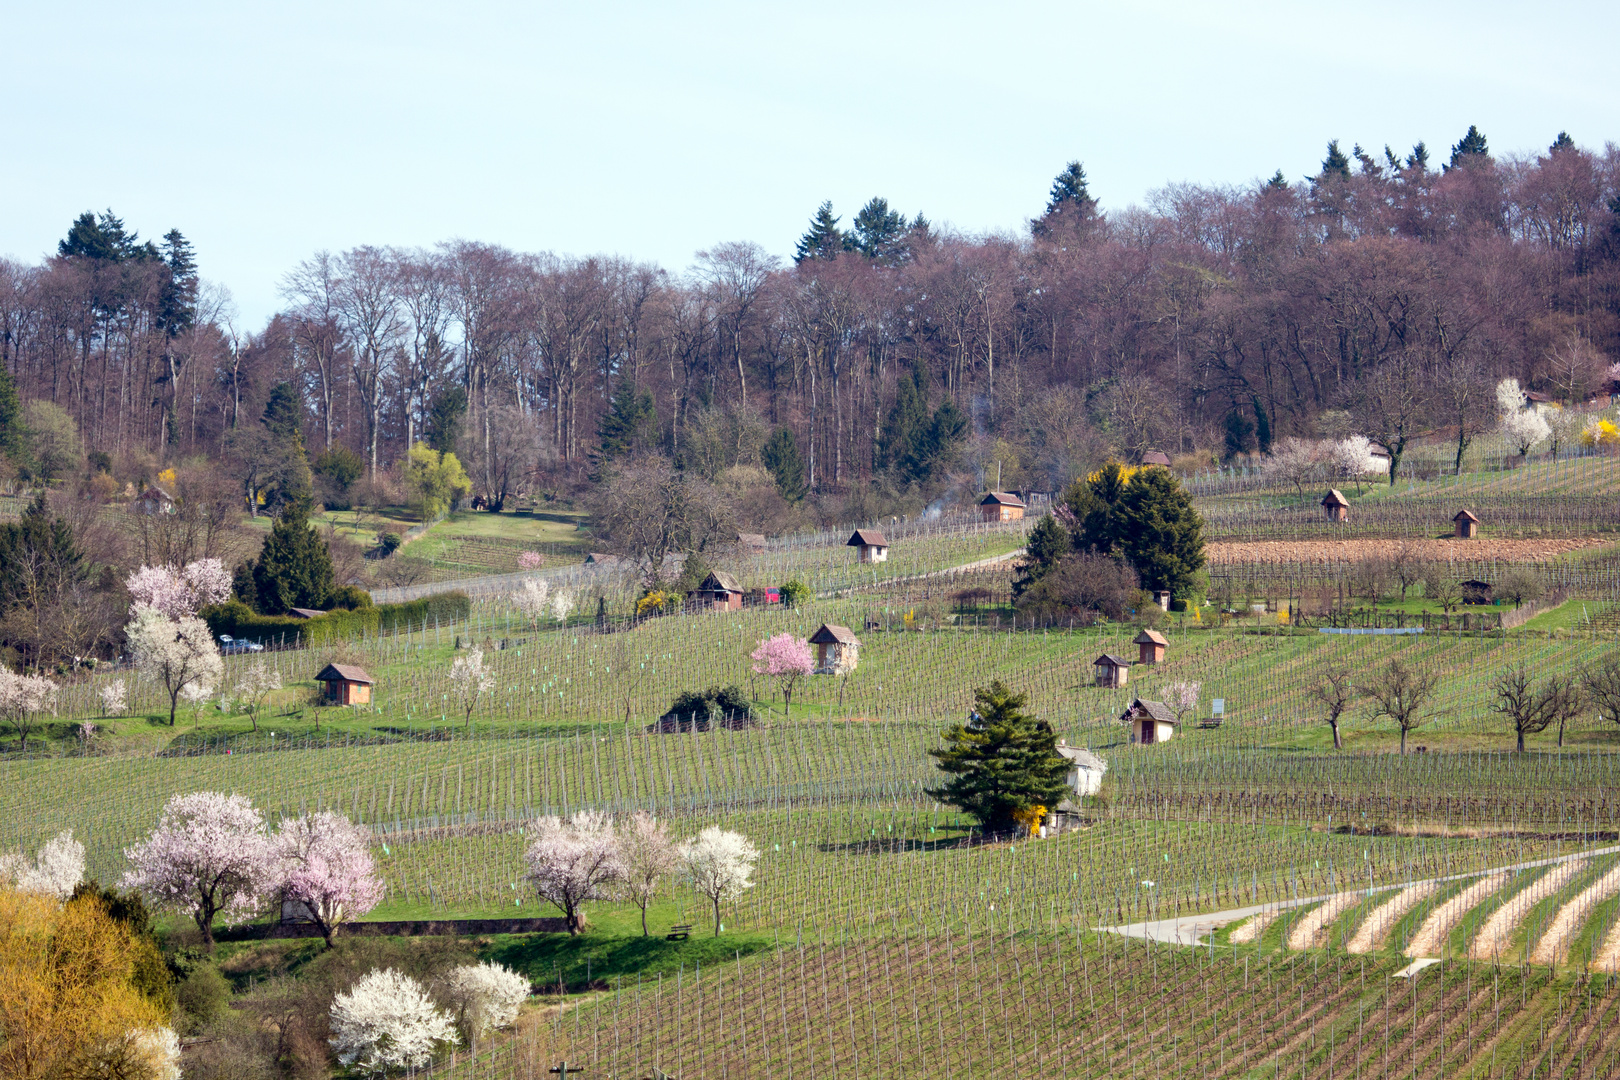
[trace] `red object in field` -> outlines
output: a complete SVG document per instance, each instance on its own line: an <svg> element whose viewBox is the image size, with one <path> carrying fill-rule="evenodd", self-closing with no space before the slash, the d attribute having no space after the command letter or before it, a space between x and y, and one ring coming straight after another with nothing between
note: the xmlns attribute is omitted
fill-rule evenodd
<svg viewBox="0 0 1620 1080"><path fill-rule="evenodd" d="M764 591L765 595L765 603L770 604L776 604L781 602L780 591L779 587L766 587Z"/></svg>

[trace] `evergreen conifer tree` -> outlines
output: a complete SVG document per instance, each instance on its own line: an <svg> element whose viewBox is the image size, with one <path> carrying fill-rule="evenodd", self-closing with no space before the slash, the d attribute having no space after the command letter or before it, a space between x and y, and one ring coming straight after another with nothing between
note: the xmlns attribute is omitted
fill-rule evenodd
<svg viewBox="0 0 1620 1080"><path fill-rule="evenodd" d="M1123 529L1122 500L1132 472L1117 462L1110 461L1090 477L1074 481L1061 496L1074 519L1073 545L1078 549L1102 555L1115 555L1119 553Z"/></svg>
<svg viewBox="0 0 1620 1080"><path fill-rule="evenodd" d="M295 389L286 381L273 386L262 415L262 421L272 436L279 440L301 440L302 424L302 404Z"/></svg>
<svg viewBox="0 0 1620 1080"><path fill-rule="evenodd" d="M875 197L859 211L853 221L852 231L844 240L845 247L873 260L884 262L897 262L904 258L908 227L905 216L890 208L885 198Z"/></svg>
<svg viewBox="0 0 1620 1080"><path fill-rule="evenodd" d="M1340 148L1338 140L1334 139L1327 144L1327 154L1322 163L1321 171L1315 180L1319 185L1337 181L1347 181L1351 178L1350 160Z"/></svg>
<svg viewBox="0 0 1620 1080"><path fill-rule="evenodd" d="M1265 185L1268 189L1276 191L1287 191L1290 187L1280 167Z"/></svg>
<svg viewBox="0 0 1620 1080"><path fill-rule="evenodd" d="M1068 761L1056 752L1056 736L1050 726L1024 712L1028 699L997 680L975 691L977 721L951 726L944 734L945 748L929 752L949 779L939 787L927 789L929 795L976 817L987 833L1006 833L1017 824L1017 817L1039 805L1054 810L1067 793Z"/></svg>
<svg viewBox="0 0 1620 1080"><path fill-rule="evenodd" d="M453 452L460 437L462 424L468 408L468 399L466 389L460 386L447 386L434 395L430 403L424 440L430 448L440 453Z"/></svg>
<svg viewBox="0 0 1620 1080"><path fill-rule="evenodd" d="M622 378L615 390L607 411L599 422L598 433L600 442L599 461L608 461L637 449L646 449L656 437L657 425L655 404L651 393L645 390L638 391L628 378Z"/></svg>
<svg viewBox="0 0 1620 1080"><path fill-rule="evenodd" d="M1067 218L1078 228L1096 217L1096 201L1089 193L1088 181L1081 162L1076 160L1068 163L1055 178L1049 193L1048 201L1041 217L1032 222L1032 233L1038 237L1049 235L1059 220Z"/></svg>
<svg viewBox="0 0 1620 1080"><path fill-rule="evenodd" d="M929 421L927 401L929 379L926 364L920 359L914 361L909 377L897 379L895 403L885 420L878 439L877 462L879 468L900 472L911 458L916 444L923 434Z"/></svg>
<svg viewBox="0 0 1620 1080"><path fill-rule="evenodd" d="M1197 573L1205 566L1202 520L1176 477L1169 469L1150 468L1137 471L1125 488L1120 504L1120 550L1137 574L1144 590L1168 589L1176 596L1189 596L1198 585Z"/></svg>
<svg viewBox="0 0 1620 1080"><path fill-rule="evenodd" d="M1252 403L1256 417L1255 432L1260 453L1269 453L1272 445L1272 431L1268 414L1257 395L1252 395Z"/></svg>
<svg viewBox="0 0 1620 1080"><path fill-rule="evenodd" d="M845 235L838 227L839 218L833 215L831 201L824 201L812 218L808 229L796 246L794 258L795 263L801 263L807 259L833 259L844 247Z"/></svg>
<svg viewBox="0 0 1620 1080"><path fill-rule="evenodd" d="M0 452L15 465L22 465L27 456L26 432L22 417L22 408L14 379L4 365L0 365Z"/></svg>
<svg viewBox="0 0 1620 1080"><path fill-rule="evenodd" d="M199 286L199 278L194 252L191 245L178 229L171 229L164 237L164 261L169 266L170 277L159 300L156 322L167 338L174 339L190 329L195 320Z"/></svg>
<svg viewBox="0 0 1620 1080"><path fill-rule="evenodd" d="M781 496L790 503L800 503L807 493L804 464L797 446L796 437L790 428L783 426L775 431L762 450L762 460L765 467L770 473Z"/></svg>
<svg viewBox="0 0 1620 1080"><path fill-rule="evenodd" d="M1575 143L1566 131L1560 131L1554 141L1549 148L1549 155L1555 155L1561 152L1576 149Z"/></svg>
<svg viewBox="0 0 1620 1080"><path fill-rule="evenodd" d="M269 615L282 615L296 607L324 609L332 599L334 591L334 573L329 551L324 541L307 521L311 508L306 501L291 501L286 504L265 541L253 569L253 578L258 612Z"/></svg>
<svg viewBox="0 0 1620 1080"><path fill-rule="evenodd" d="M1430 156L1425 143L1420 141L1414 145L1412 151L1405 160L1406 169L1421 173L1428 172Z"/></svg>
<svg viewBox="0 0 1620 1080"><path fill-rule="evenodd" d="M1448 170L1470 162L1485 159L1489 153L1486 137L1478 129L1476 125L1471 125L1463 138L1453 145Z"/></svg>
<svg viewBox="0 0 1620 1080"><path fill-rule="evenodd" d="M1018 577L1014 580L1012 590L1015 599L1048 574L1071 549L1072 545L1070 531L1052 515L1047 513L1030 532L1026 545L1026 557Z"/></svg>

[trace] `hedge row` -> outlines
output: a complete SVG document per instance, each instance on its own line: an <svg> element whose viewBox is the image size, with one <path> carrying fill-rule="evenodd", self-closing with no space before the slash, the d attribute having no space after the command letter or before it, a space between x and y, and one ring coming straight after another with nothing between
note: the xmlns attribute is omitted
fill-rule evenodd
<svg viewBox="0 0 1620 1080"><path fill-rule="evenodd" d="M203 609L201 614L215 635L228 635L269 644L285 642L313 646L356 637L362 634L373 635L465 620L470 614L470 598L462 591L435 594L410 602L332 611L313 619L260 615L236 600Z"/></svg>

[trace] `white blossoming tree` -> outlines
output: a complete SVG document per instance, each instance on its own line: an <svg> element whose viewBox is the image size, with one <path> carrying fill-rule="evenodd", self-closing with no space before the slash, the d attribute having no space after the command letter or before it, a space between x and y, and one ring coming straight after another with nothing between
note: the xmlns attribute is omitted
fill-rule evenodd
<svg viewBox="0 0 1620 1080"><path fill-rule="evenodd" d="M452 1006L457 1024L471 1051L476 1053L478 1041L487 1032L508 1027L515 1021L522 1005L530 995L531 986L527 978L502 965L492 962L455 967L444 978L444 996Z"/></svg>
<svg viewBox="0 0 1620 1080"><path fill-rule="evenodd" d="M45 712L53 713L57 684L41 675L36 674L20 675L0 665L0 717L18 735L21 749L26 751L28 737L41 726Z"/></svg>
<svg viewBox="0 0 1620 1080"><path fill-rule="evenodd" d="M715 937L721 932L720 904L738 899L753 883L750 879L754 865L760 855L758 849L742 834L711 826L681 846L679 854L685 877L696 891L710 900L713 906Z"/></svg>
<svg viewBox="0 0 1620 1080"><path fill-rule="evenodd" d="M349 991L335 995L330 1009L331 1045L342 1065L368 1076L381 1076L393 1070L427 1065L440 1045L456 1043L453 1019L436 1005L420 984L394 969L373 970L354 984Z"/></svg>
<svg viewBox="0 0 1620 1080"><path fill-rule="evenodd" d="M509 599L521 618L536 630L548 612L549 584L545 579L530 578L524 580L517 589L511 593Z"/></svg>
<svg viewBox="0 0 1620 1080"><path fill-rule="evenodd" d="M541 818L535 829L536 837L526 853L527 879L539 896L563 911L570 935L585 930L584 905L589 901L608 898L613 888L623 877L624 867L617 839L606 815L593 811L581 811L565 822L556 816Z"/></svg>
<svg viewBox="0 0 1620 1080"><path fill-rule="evenodd" d="M244 668L234 688L237 699L248 714L254 731L258 731L257 720L272 692L282 687L281 675L263 659L258 659Z"/></svg>
<svg viewBox="0 0 1620 1080"><path fill-rule="evenodd" d="M632 815L627 826L618 836L623 869L620 892L640 908L643 935L648 937L647 908L656 897L666 881L680 866L680 859L675 845L664 824L643 810Z"/></svg>
<svg viewBox="0 0 1620 1080"><path fill-rule="evenodd" d="M565 590L559 589L552 597L550 606L552 615L559 624L565 624L575 605L575 600L572 594Z"/></svg>
<svg viewBox="0 0 1620 1080"><path fill-rule="evenodd" d="M121 879L124 887L137 889L157 907L189 913L202 934L206 948L213 949L213 923L218 918L231 925L257 912L265 895L281 883L280 859L260 813L245 796L210 791L171 796L152 835L123 852L132 866Z"/></svg>
<svg viewBox="0 0 1620 1080"><path fill-rule="evenodd" d="M1534 446L1551 436L1551 427L1538 410L1524 407L1524 393L1517 379L1507 378L1497 383L1496 392L1499 415L1499 429L1503 435L1522 457L1526 457Z"/></svg>
<svg viewBox="0 0 1620 1080"><path fill-rule="evenodd" d="M223 676L223 662L207 624L194 615L172 620L156 607L142 605L136 609L135 617L125 630L136 666L141 675L162 686L171 698L170 725L174 725L178 702L183 691L191 685L212 689Z"/></svg>
<svg viewBox="0 0 1620 1080"><path fill-rule="evenodd" d="M113 681L103 688L99 694L104 714L109 717L122 716L128 707L127 698L127 685L123 679Z"/></svg>
<svg viewBox="0 0 1620 1080"><path fill-rule="evenodd" d="M72 830L66 830L45 843L32 860L19 853L0 854L0 883L9 884L22 891L51 896L60 899L68 899L83 879L85 864L85 849L73 836Z"/></svg>
<svg viewBox="0 0 1620 1080"><path fill-rule="evenodd" d="M193 561L182 568L165 565L143 566L125 581L132 598L132 610L143 606L155 608L174 621L194 615L204 606L221 603L230 598L232 590L232 575L220 559L210 558Z"/></svg>
<svg viewBox="0 0 1620 1080"><path fill-rule="evenodd" d="M384 887L371 854L371 831L332 811L322 811L283 823L276 838L283 870L281 893L285 899L302 905L330 948L335 929L345 920L368 912L383 899Z"/></svg>
<svg viewBox="0 0 1620 1080"><path fill-rule="evenodd" d="M1196 682L1176 682L1166 685L1162 691L1164 703L1175 713L1178 724L1183 723L1187 714L1193 712L1199 704L1201 689L1201 684Z"/></svg>
<svg viewBox="0 0 1620 1080"><path fill-rule="evenodd" d="M474 647L463 657L454 660L449 673L450 691L452 698L464 714L465 723L470 726L470 717L482 695L493 690L497 683L492 672L485 667L483 650Z"/></svg>

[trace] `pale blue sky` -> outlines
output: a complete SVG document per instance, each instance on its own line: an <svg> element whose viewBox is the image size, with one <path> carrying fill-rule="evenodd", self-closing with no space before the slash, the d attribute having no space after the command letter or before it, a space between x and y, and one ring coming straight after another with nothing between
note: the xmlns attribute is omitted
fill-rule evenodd
<svg viewBox="0 0 1620 1080"><path fill-rule="evenodd" d="M281 3L48 3L0 0L0 74L6 101L0 133L0 253L31 261L50 253L76 213L110 206L145 237L179 226L196 244L204 275L232 289L246 328L257 328L277 305L276 280L316 248L428 243L456 236L557 253L617 253L684 269L698 248L748 238L785 257L819 201L829 197L846 220L871 195L965 231L1014 230L1040 209L1051 180L1068 159L1081 158L1104 208L1122 208L1170 181L1245 183L1281 167L1292 181L1316 170L1327 138L1404 151L1423 138L1437 157L1474 122L1497 152L1543 149L1561 128L1592 149L1620 136L1620 6L1612 4L1230 4L886 3L753 4Z"/></svg>

